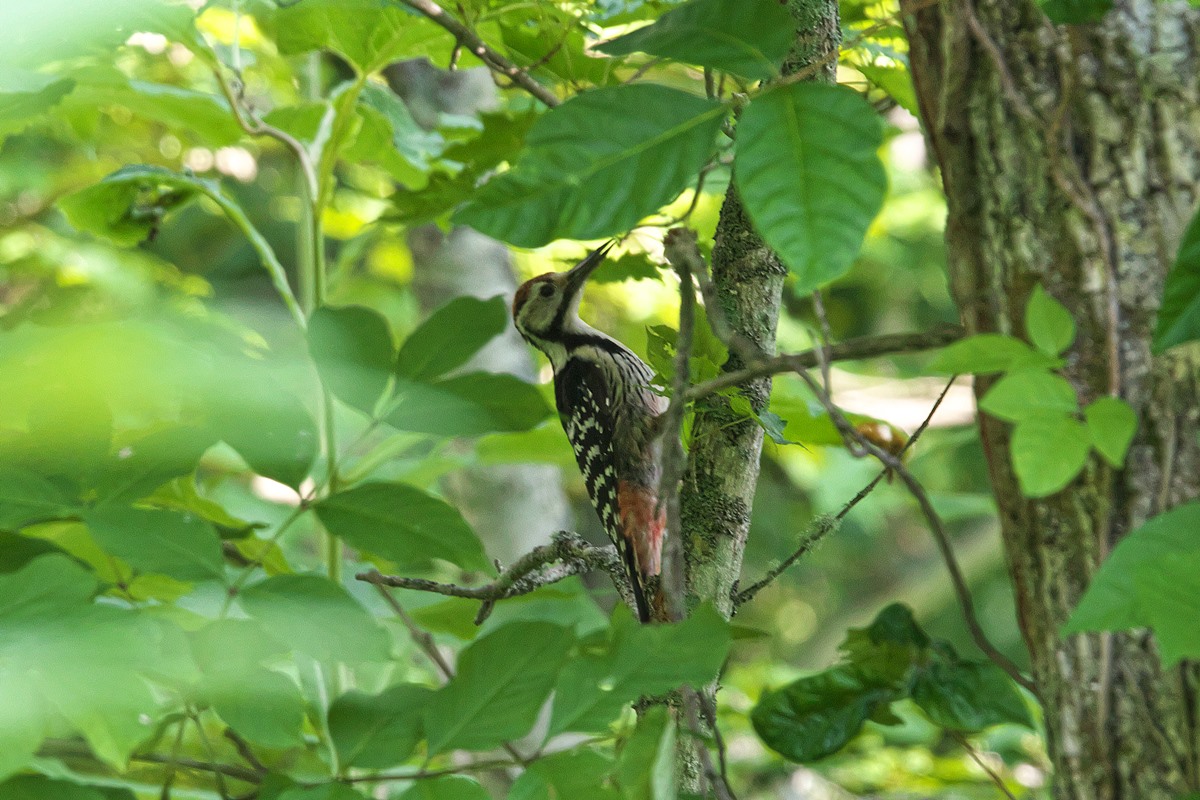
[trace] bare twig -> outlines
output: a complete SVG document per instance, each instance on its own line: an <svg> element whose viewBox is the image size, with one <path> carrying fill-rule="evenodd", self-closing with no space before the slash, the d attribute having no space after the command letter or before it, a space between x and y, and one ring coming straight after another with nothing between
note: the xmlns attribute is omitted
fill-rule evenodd
<svg viewBox="0 0 1200 800"><path fill-rule="evenodd" d="M675 228L667 232L664 244L666 258L675 267L680 279L680 304L679 325L674 362L674 376L670 403L662 418L662 468L660 480L660 502L665 505L667 522L663 575L664 591L669 620L678 620L684 617L686 585L680 503L680 488L686 460L681 438L685 411L687 403L686 392L690 382L690 361L694 328L695 293L692 277L697 270L703 270L703 258L699 251L696 232L685 228Z"/></svg>
<svg viewBox="0 0 1200 800"><path fill-rule="evenodd" d="M452 16L444 9L432 0L401 0L404 4L417 11L455 36L458 43L468 49L495 73L504 77L550 107L558 106L561 102L557 96L530 76L527 72L491 48L469 27Z"/></svg>
<svg viewBox="0 0 1200 800"><path fill-rule="evenodd" d="M202 761L186 757L152 753L132 754L130 761L144 763L165 765L229 777L248 783L255 784L260 782L261 777L251 770L238 766ZM39 750L39 755L52 758L78 758L99 761L93 752L82 742L59 740L46 740Z"/></svg>
<svg viewBox="0 0 1200 800"><path fill-rule="evenodd" d="M1018 800L1008 788L1000 775L988 765L976 749L962 733L956 731L948 730L950 734L965 750L972 759L989 777L1008 800Z"/></svg>
<svg viewBox="0 0 1200 800"><path fill-rule="evenodd" d="M737 800L728 781L726 773L723 742L716 725L715 712L709 722L714 739L719 745L720 770L714 765L711 754L704 740L708 738L700 713L703 702L700 694L690 686L685 686L681 689L682 701L682 708L689 731L696 739L696 750L706 777L716 796L716 800Z"/></svg>
<svg viewBox="0 0 1200 800"><path fill-rule="evenodd" d="M960 326L948 325L925 332L862 337L831 345L828 350L828 360L832 362L862 359L888 355L919 352L945 346L961 339L966 334ZM819 366L821 357L816 348L796 353L766 357L760 356L753 358L741 368L721 375L709 381L695 385L688 390L688 399L693 400L754 379L782 373L799 371ZM719 330L723 317L710 311L720 307L706 297L706 308L715 334L724 341L724 331Z"/></svg>
<svg viewBox="0 0 1200 800"><path fill-rule="evenodd" d="M901 479L921 510L946 565L968 630L979 649L1019 684L1037 695L1036 685L1022 674L1015 664L996 648L986 636L975 612L973 600L954 553L942 521L923 486L915 477L900 458L875 444L853 426L820 385L805 371L799 371L799 375L807 384L824 407L848 446L852 442L878 460Z"/></svg>
<svg viewBox="0 0 1200 800"><path fill-rule="evenodd" d="M250 766L253 770L263 776L270 771L257 757L254 753L249 743L239 734L231 728L226 728L223 735L232 743L239 754Z"/></svg>
<svg viewBox="0 0 1200 800"><path fill-rule="evenodd" d="M375 570L359 573L355 578L381 587L395 587L484 601L475 624L481 624L487 617L496 601L526 594L570 576L600 569L608 573L623 593L628 591L619 560L614 548L607 546L601 547L590 545L576 534L560 531L554 535L551 544L537 547L521 557L490 583L475 588L437 582L425 579L383 575Z"/></svg>
<svg viewBox="0 0 1200 800"><path fill-rule="evenodd" d="M885 477L891 472L886 466L833 516L823 515L815 518L801 539L801 543L797 549L761 579L746 589L735 593L734 604L735 609L751 599L799 560L813 550L824 537L836 531L841 522L856 505L868 496L881 481ZM944 400L958 376L950 379L933 404L930 410L918 428L906 442L898 455L900 459L914 445L928 427L934 415Z"/></svg>

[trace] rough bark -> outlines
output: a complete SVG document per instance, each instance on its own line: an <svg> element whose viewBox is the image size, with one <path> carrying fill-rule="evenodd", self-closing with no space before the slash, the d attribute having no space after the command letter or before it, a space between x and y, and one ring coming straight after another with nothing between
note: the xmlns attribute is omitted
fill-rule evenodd
<svg viewBox="0 0 1200 800"><path fill-rule="evenodd" d="M1062 374L1075 386L1082 404L1111 393L1131 403L1141 422L1124 470L1112 470L1095 459L1066 490L1040 501L1022 497L1008 455L1010 426L981 414L980 423L1022 628L1043 705L1057 800L1172 800L1200 787L1200 739L1196 665L1162 668L1153 635L1145 631L1063 637L1058 634L1098 566L1119 538L1157 512L1200 494L1200 454L1195 435L1200 408L1195 352L1181 349L1153 358L1148 345L1166 271L1200 191L1200 12L1179 1L1120 0L1099 24L1055 27L1027 0L954 0L908 18L912 68L928 140L942 172L949 208L947 231L952 289L968 331L1023 334L1022 308L1038 282L1070 309L1079 331ZM977 397L992 383L978 380Z"/></svg>
<svg viewBox="0 0 1200 800"><path fill-rule="evenodd" d="M709 601L727 617L733 613L731 594L739 578L757 480L764 431L752 421L738 420L718 397L698 401L682 495L682 524L684 532L689 606ZM722 205L712 256L713 278L724 314L734 331L756 343L764 352L773 353L783 280L788 272L774 252L757 235L732 184ZM825 64L812 78L833 83L836 73L836 52L841 42L837 0L790 0L789 5L797 25L796 45L783 70L788 74L820 61ZM770 378L745 383L741 388L757 412L765 410L770 392ZM726 371L741 368L741 361L734 354L725 365Z"/></svg>

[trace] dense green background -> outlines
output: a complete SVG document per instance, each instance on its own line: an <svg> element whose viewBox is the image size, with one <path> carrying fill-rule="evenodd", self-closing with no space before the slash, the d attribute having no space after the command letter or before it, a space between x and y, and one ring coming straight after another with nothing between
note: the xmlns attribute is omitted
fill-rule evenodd
<svg viewBox="0 0 1200 800"><path fill-rule="evenodd" d="M447 478L469 468L530 461L558 465L581 532L602 541L544 385L464 364L509 324L505 301L461 298L426 317L413 290L412 230L462 223L516 246L518 279L563 267L598 239L635 229L586 295L583 315L666 370L679 298L658 246L665 226L681 216L708 248L732 170L758 229L791 269L779 335L781 351L815 344L810 290L822 285L833 338L922 330L957 319L945 287L941 195L925 159L893 4L845 0L841 87L768 83L791 43L787 13L775 2L467 2L455 10L485 41L567 102L551 112L512 87L486 113L452 114L393 93L378 72L392 62L427 57L438 67L481 68L444 30L400 4L362 0L208 2L201 11L137 0L21 2L0 10L13 44L0 58L0 779L0 798L193 797L332 798L663 798L673 796L675 724L659 711L635 721L630 702L721 674L720 719L732 783L742 797L776 797L814 785L883 797L994 798L1000 780L1017 796L1039 797L1047 775L1035 704L973 649L933 542L902 488L884 482L821 546L744 607L732 626L705 608L677 627L639 628L602 578L572 579L500 606L476 629L476 603L398 590L407 622L354 574L364 568L471 584L493 575L494 534L447 503ZM1069 315L1045 292L1033 296L1023 337L839 366L833 378L848 409L912 431L953 372L1005 372L983 409L1019 425L1012 456L1027 495L1049 495L1074 477L1092 448L1119 465L1134 423L1120 402L1082 409L1054 370L1075 332ZM851 457L798 378L776 380L766 449L746 561L745 584L791 553L816 516L835 512L876 474L874 465ZM948 525L989 635L1014 661L1024 663L969 399L957 393L908 459ZM243 123L275 126L305 149L310 175L278 139L244 133L215 76L237 94L244 80ZM1077 626L1160 624L1166 611L1118 614L1099 596ZM1177 315L1162 344L1185 340L1197 293L1175 285ZM418 644L426 631L456 666L448 683ZM724 354L711 340L694 359L698 377L711 376ZM736 148L722 130L746 92ZM1157 551L1126 553L1132 568L1153 571ZM661 17L660 24L599 48L593 45ZM1183 631L1170 656L1195 651L1195 634ZM704 96L706 66L719 97Z"/></svg>

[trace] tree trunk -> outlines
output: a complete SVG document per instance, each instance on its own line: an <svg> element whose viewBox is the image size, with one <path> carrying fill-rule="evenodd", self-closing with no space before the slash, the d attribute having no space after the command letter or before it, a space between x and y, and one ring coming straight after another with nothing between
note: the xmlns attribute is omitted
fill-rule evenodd
<svg viewBox="0 0 1200 800"><path fill-rule="evenodd" d="M1197 666L1161 667L1154 636L1147 631L1062 637L1059 632L1097 568L1119 538L1154 514L1200 494L1200 453L1195 436L1200 410L1196 355L1185 348L1152 358L1150 340L1165 275L1200 188L1200 13L1183 2L1123 0L1096 25L1052 26L1030 0L955 0L908 18L912 69L928 141L941 169L949 208L947 231L952 290L968 331L1023 334L1023 308L1037 283L1070 309L1079 331L1063 372L1085 404L1110 393L1129 402L1140 417L1139 429L1123 470L1113 470L1094 458L1070 487L1047 499L1029 500L1019 490L1008 454L1010 426L983 414L979 419L1023 631L1043 707L1057 800L1173 800L1200 788L1200 741ZM992 381L978 379L975 394L985 393Z"/></svg>

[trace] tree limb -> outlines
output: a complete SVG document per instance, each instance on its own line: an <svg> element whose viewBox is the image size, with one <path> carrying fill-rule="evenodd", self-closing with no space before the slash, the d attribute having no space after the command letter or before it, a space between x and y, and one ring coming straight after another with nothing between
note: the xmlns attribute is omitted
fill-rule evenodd
<svg viewBox="0 0 1200 800"><path fill-rule="evenodd" d="M527 72L491 48L473 31L466 25L452 16L444 9L432 0L401 0L404 4L420 13L455 36L456 40L484 62L492 71L510 80L549 107L555 107L561 102L556 95L531 77Z"/></svg>

